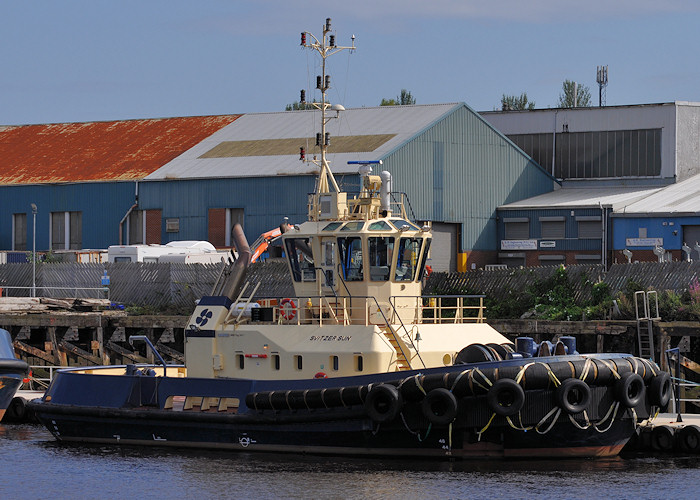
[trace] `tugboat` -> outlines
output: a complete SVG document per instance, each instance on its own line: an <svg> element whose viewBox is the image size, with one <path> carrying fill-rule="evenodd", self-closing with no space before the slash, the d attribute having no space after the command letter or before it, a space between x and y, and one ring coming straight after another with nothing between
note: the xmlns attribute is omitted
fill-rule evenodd
<svg viewBox="0 0 700 500"><path fill-rule="evenodd" d="M669 376L652 361L625 354L578 354L573 336L539 344L523 336L513 343L486 323L482 296L422 296L422 284L431 243L431 227L410 221L401 198L391 192L391 174L371 172L380 162L358 162L362 189L353 196L341 190L326 159L328 111L341 109L326 100L325 57L350 47L337 47L328 18L320 38L303 31L300 44L319 53L322 59L322 74L316 78L321 100L312 104L320 113L318 176L314 193L309 196L308 221L298 225L282 224L280 234L296 296L276 299L255 299L256 286L245 279L251 252L239 225L233 231L239 258L225 266L211 295L201 298L185 330L185 366L167 366L145 336L130 337L130 342L146 341L160 362L155 364L77 368L60 370L42 399L30 404L36 415L58 441L65 442L192 447L255 451L379 456L488 457L583 457L616 455L644 419L668 404L671 388Z"/></svg>
<svg viewBox="0 0 700 500"><path fill-rule="evenodd" d="M0 421L2 420L8 408L12 403L14 397L17 390L21 385L24 378L28 375L29 369L27 363L16 358L10 334L5 329L0 329Z"/></svg>

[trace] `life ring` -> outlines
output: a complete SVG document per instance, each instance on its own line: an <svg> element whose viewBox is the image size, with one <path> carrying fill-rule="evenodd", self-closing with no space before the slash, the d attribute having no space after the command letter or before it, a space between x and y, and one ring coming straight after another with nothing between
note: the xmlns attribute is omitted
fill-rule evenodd
<svg viewBox="0 0 700 500"><path fill-rule="evenodd" d="M444 388L437 388L428 392L421 404L424 416L432 423L438 425L446 425L454 420L457 414L457 401L452 392Z"/></svg>
<svg viewBox="0 0 700 500"><path fill-rule="evenodd" d="M653 377L649 386L649 400L652 405L662 408L666 407L671 397L671 376L666 372L660 372L657 376Z"/></svg>
<svg viewBox="0 0 700 500"><path fill-rule="evenodd" d="M402 404L401 396L396 387L386 384L383 384L372 387L365 400L364 406L368 416L375 422L379 423L386 422L393 420L398 414Z"/></svg>
<svg viewBox="0 0 700 500"><path fill-rule="evenodd" d="M700 453L700 427L696 425L686 425L678 432L678 441L680 446L684 451L694 453Z"/></svg>
<svg viewBox="0 0 700 500"><path fill-rule="evenodd" d="M293 320L296 316L296 305L293 299L285 298L280 301L280 314L282 318L288 321Z"/></svg>
<svg viewBox="0 0 700 500"><path fill-rule="evenodd" d="M572 415L584 411L590 402L591 394L590 388L587 383L582 380L575 378L570 378L564 380L555 392L555 398L557 406L562 409L565 413Z"/></svg>
<svg viewBox="0 0 700 500"><path fill-rule="evenodd" d="M316 379L328 378L326 373L322 372L317 372L314 376L315 380Z"/></svg>
<svg viewBox="0 0 700 500"><path fill-rule="evenodd" d="M651 435L651 443L654 450L659 451L669 451L673 449L674 441L674 429L668 426L657 426L653 428Z"/></svg>
<svg viewBox="0 0 700 500"><path fill-rule="evenodd" d="M487 402L490 409L499 416L510 416L514 415L520 411L524 404L525 396L523 388L513 379L498 379L489 390L487 396Z"/></svg>
<svg viewBox="0 0 700 500"><path fill-rule="evenodd" d="M635 373L631 372L622 376L616 383L615 389L618 401L624 406L628 408L636 407L643 399L645 395L645 389L644 382L641 376Z"/></svg>

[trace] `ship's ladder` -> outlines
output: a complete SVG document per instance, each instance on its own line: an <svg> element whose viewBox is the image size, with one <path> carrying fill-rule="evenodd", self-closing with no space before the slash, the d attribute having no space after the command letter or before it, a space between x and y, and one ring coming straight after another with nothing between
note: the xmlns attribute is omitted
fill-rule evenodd
<svg viewBox="0 0 700 500"><path fill-rule="evenodd" d="M406 356L407 349L406 345L400 340L395 330L389 325L380 327L383 334L393 348L396 354L396 361L397 371L412 370L409 359Z"/></svg>
<svg viewBox="0 0 700 500"><path fill-rule="evenodd" d="M656 291L637 291L634 295L635 308L637 324L637 337L638 341L639 357L654 361L655 356L653 328L653 321L660 320L658 301L658 296ZM652 304L654 310L652 311Z"/></svg>

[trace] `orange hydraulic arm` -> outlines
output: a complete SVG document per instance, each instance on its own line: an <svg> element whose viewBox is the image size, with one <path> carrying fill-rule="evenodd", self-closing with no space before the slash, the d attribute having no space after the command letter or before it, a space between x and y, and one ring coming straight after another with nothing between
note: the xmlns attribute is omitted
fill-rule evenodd
<svg viewBox="0 0 700 500"><path fill-rule="evenodd" d="M288 228L288 224L283 224L279 227L261 234L251 246L252 254L250 262L254 262L267 250L271 243L278 239Z"/></svg>

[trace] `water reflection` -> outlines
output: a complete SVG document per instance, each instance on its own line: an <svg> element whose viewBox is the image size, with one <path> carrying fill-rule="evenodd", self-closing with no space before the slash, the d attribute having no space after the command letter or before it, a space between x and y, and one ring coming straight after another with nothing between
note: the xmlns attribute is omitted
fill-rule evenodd
<svg viewBox="0 0 700 500"><path fill-rule="evenodd" d="M0 426L0 467L5 471L20 469L34 473L13 475L13 480L0 482L0 498L59 498L121 498L125 497L154 498L166 495L172 498L434 498L518 498L536 496L543 498L595 498L605 496L645 498L655 497L694 498L700 467L700 457L650 457L638 456L591 460L557 460L459 461L376 459L245 453L88 445L60 445L43 427L28 425Z"/></svg>

